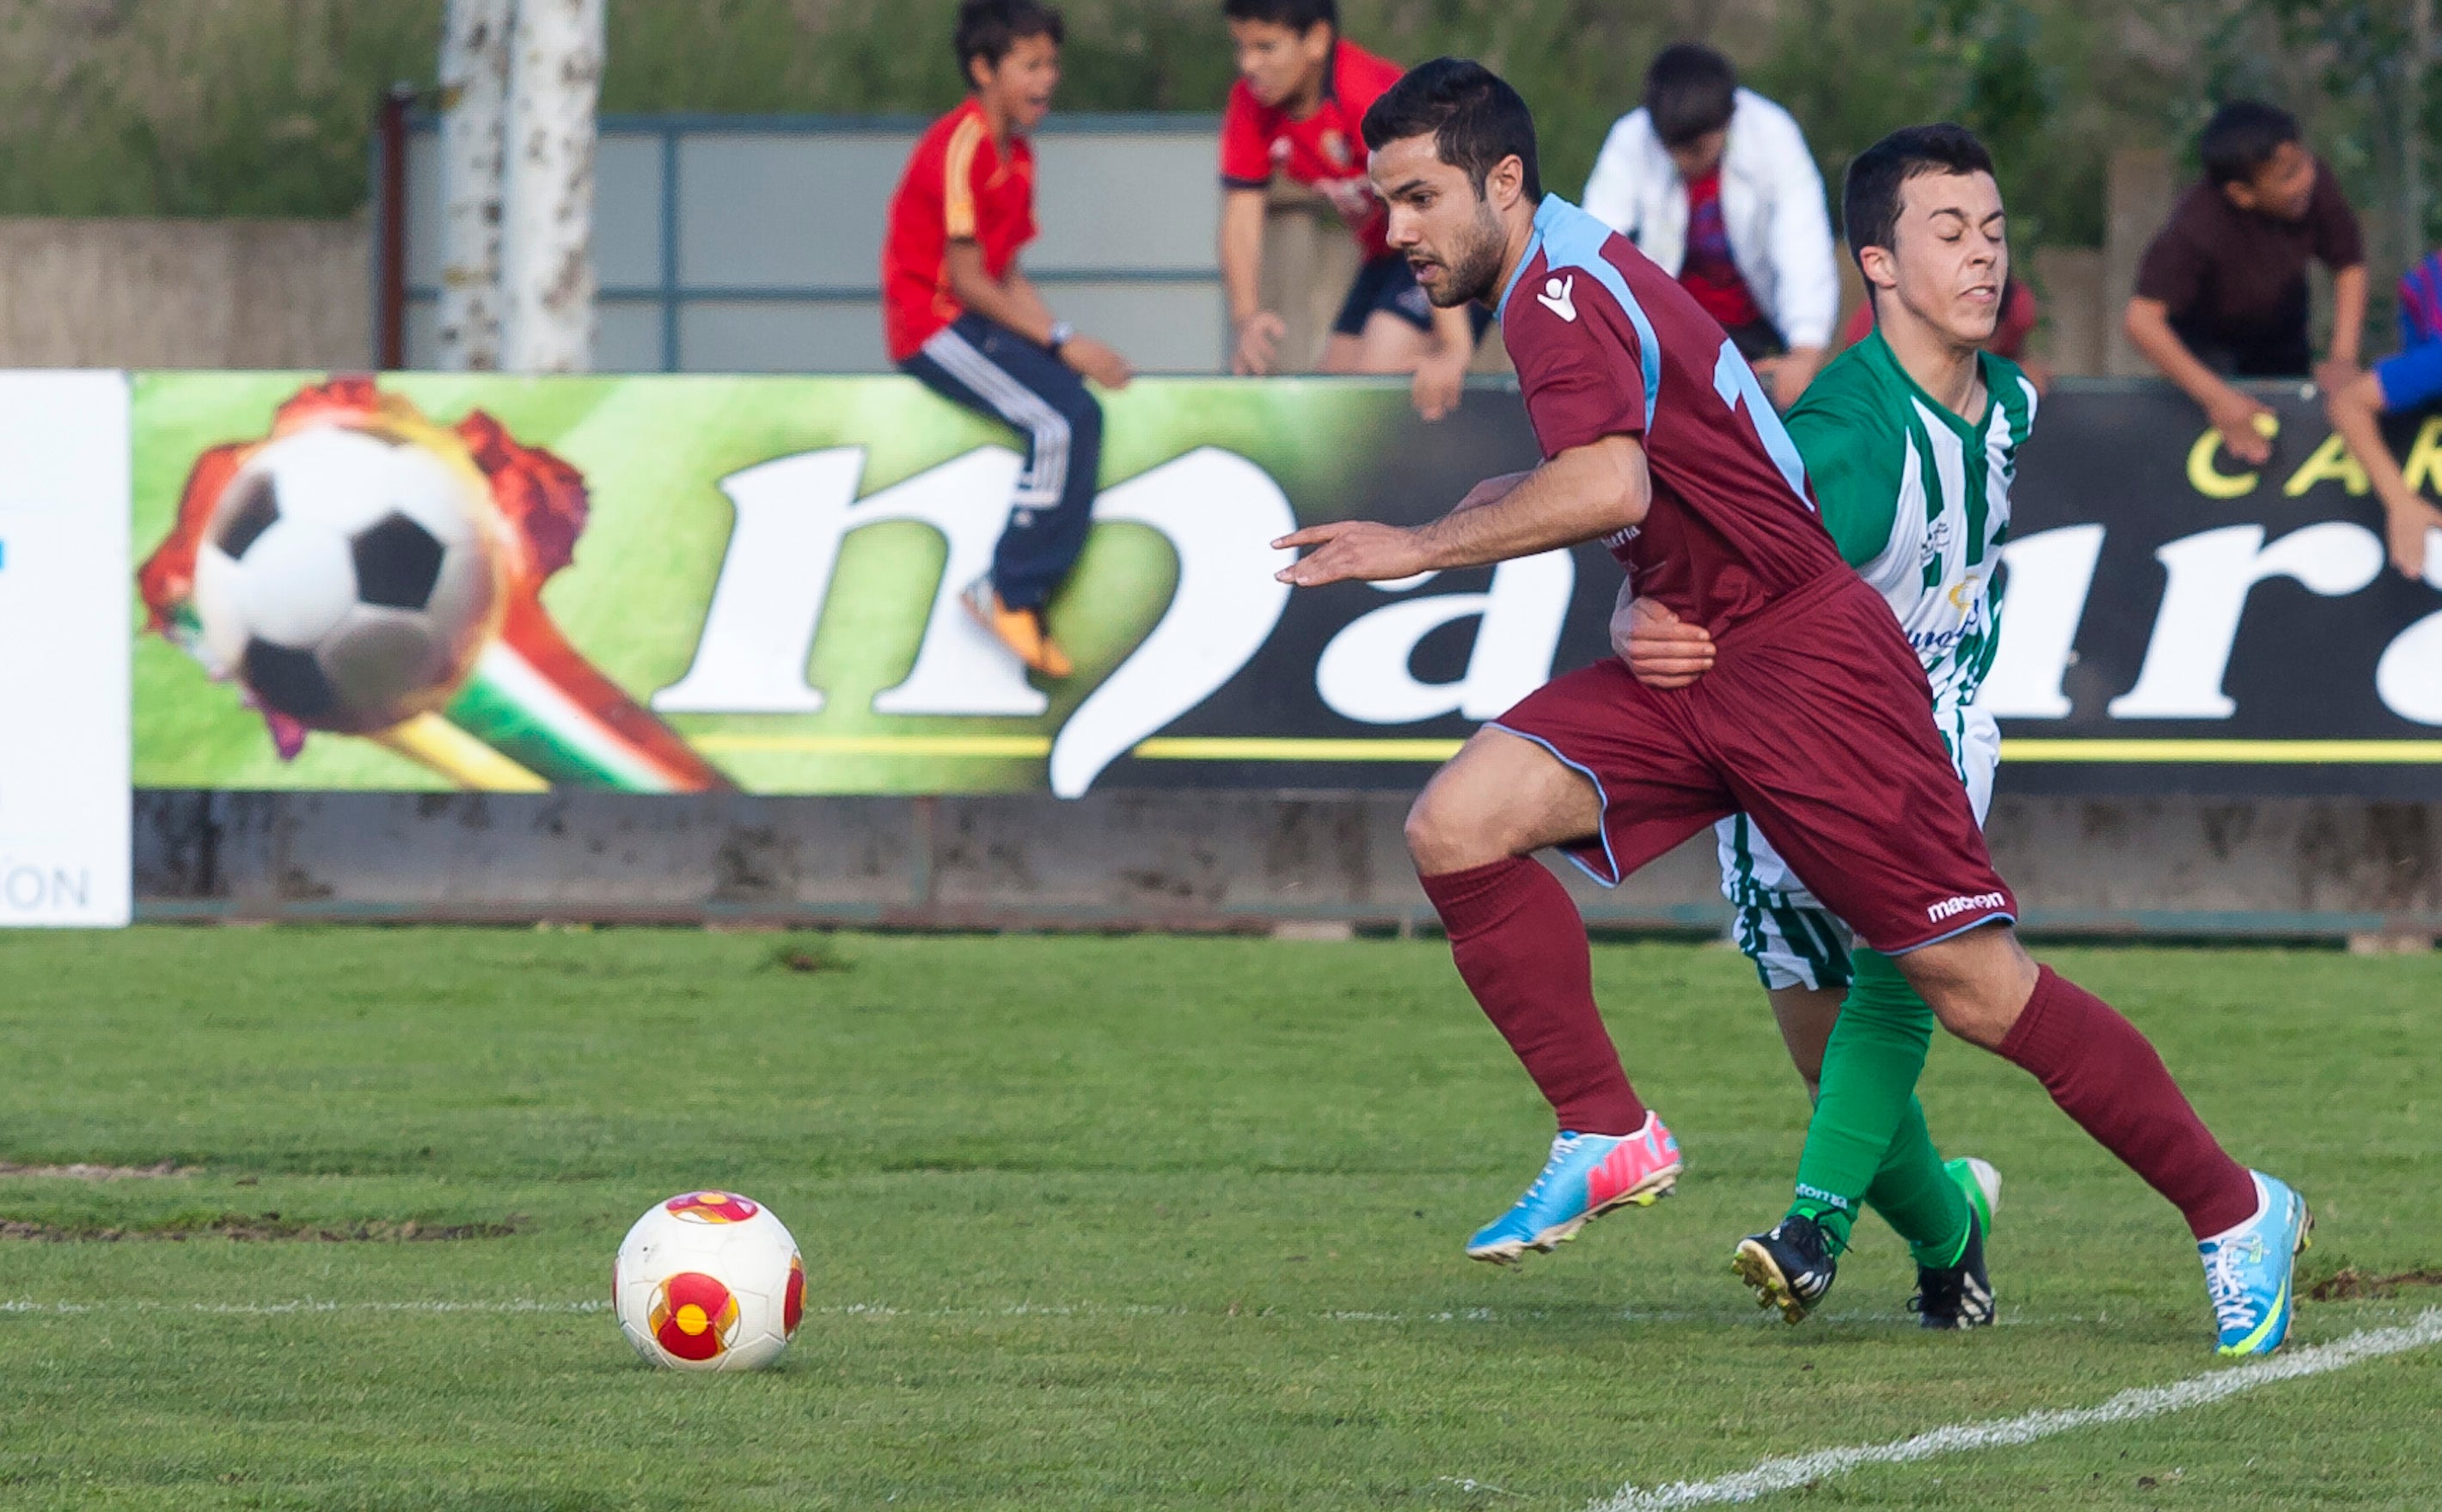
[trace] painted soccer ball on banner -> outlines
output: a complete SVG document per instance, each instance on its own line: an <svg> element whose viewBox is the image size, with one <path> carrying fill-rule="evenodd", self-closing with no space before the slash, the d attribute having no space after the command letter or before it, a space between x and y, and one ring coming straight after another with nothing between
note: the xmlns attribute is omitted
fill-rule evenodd
<svg viewBox="0 0 2442 1512"><path fill-rule="evenodd" d="M628 1232L613 1266L613 1303L622 1331L641 1357L652 1364L687 1371L745 1371L764 1368L778 1359L802 1320L805 1284L803 1263L791 1232L766 1209L733 1193L706 1191L680 1194L647 1211Z"/></svg>
<svg viewBox="0 0 2442 1512"><path fill-rule="evenodd" d="M230 480L215 505L195 561L194 602L206 647L219 665L240 678L263 705L317 729L360 734L379 731L446 703L497 628L503 603L496 519L483 481L469 462L428 439L374 429L322 424L273 441L255 453Z"/></svg>

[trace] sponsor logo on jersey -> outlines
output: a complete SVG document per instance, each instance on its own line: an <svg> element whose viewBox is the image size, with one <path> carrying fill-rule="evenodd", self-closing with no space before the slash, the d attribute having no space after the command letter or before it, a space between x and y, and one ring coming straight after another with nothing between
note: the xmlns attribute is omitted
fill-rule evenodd
<svg viewBox="0 0 2442 1512"><path fill-rule="evenodd" d="M1984 894L1957 896L1929 906L1927 910L1929 920L1938 923L1959 915L1982 909L1999 909L2007 906L2007 900L2002 893L1989 892Z"/></svg>
<svg viewBox="0 0 2442 1512"><path fill-rule="evenodd" d="M1336 167L1345 169L1352 166L1354 160L1349 142L1343 134L1336 129L1324 132L1320 140L1321 154Z"/></svg>
<svg viewBox="0 0 2442 1512"><path fill-rule="evenodd" d="M1548 279L1542 290L1538 296L1538 301L1566 321L1575 322L1578 318L1573 301L1574 274L1563 278L1556 277Z"/></svg>

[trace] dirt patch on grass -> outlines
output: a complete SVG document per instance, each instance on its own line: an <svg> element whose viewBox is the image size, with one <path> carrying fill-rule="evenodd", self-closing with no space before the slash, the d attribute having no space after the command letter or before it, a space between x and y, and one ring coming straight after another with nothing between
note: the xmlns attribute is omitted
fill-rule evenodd
<svg viewBox="0 0 2442 1512"><path fill-rule="evenodd" d="M2413 1269L2387 1275L2369 1274L2354 1266L2345 1266L2330 1275L2317 1280L2307 1286L2305 1294L2312 1300L2322 1302L2388 1298L2406 1287L2442 1287L2442 1269L2429 1268Z"/></svg>
<svg viewBox="0 0 2442 1512"><path fill-rule="evenodd" d="M417 1221L366 1220L341 1229L283 1218L278 1211L255 1215L225 1214L208 1218L172 1219L159 1224L113 1228L64 1226L14 1219L0 1219L0 1241L69 1242L135 1242L222 1238L250 1241L325 1243L456 1241L502 1238L519 1231L526 1220L515 1213L501 1221L453 1225L428 1224Z"/></svg>
<svg viewBox="0 0 2442 1512"><path fill-rule="evenodd" d="M165 1159L149 1166L110 1165L81 1162L62 1165L26 1164L0 1159L0 1177L24 1177L75 1179L92 1181L159 1178L183 1178L200 1174L201 1167L178 1165L174 1160Z"/></svg>

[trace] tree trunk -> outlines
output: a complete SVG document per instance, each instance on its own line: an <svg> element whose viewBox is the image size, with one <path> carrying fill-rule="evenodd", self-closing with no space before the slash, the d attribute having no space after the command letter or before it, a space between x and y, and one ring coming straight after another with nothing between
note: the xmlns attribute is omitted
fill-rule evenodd
<svg viewBox="0 0 2442 1512"><path fill-rule="evenodd" d="M2426 80L2433 64L2436 42L2433 0L2410 0L2410 44L2408 64L2402 73L2400 141L2401 170L2402 269L2414 267L2429 250L2426 241L2426 191L2423 143Z"/></svg>
<svg viewBox="0 0 2442 1512"><path fill-rule="evenodd" d="M500 367L501 348L501 265L506 111L516 0L448 0L441 57L443 213L443 272L438 312L437 366L450 371L492 371Z"/></svg>
<svg viewBox="0 0 2442 1512"><path fill-rule="evenodd" d="M596 111L605 50L605 0L518 0L512 69L503 228L503 368L519 373L588 372L596 337L595 275L590 258L595 181Z"/></svg>

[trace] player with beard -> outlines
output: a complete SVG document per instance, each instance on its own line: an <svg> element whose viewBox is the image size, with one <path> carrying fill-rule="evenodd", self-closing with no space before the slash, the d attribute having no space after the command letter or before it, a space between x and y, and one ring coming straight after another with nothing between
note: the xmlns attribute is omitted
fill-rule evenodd
<svg viewBox="0 0 2442 1512"><path fill-rule="evenodd" d="M1964 789L1936 733L1924 672L1883 598L1847 566L1816 514L1797 452L1735 347L1677 282L1580 209L1540 192L1532 117L1513 89L1477 64L1440 59L1410 72L1365 117L1370 173L1389 209L1389 237L1437 305L1493 302L1545 461L1532 471L1486 481L1443 519L1414 529L1354 520L1307 527L1278 543L1311 551L1279 575L1300 588L1478 566L1603 539L1646 596L1713 637L1712 667L1684 689L1649 688L1615 657L1559 677L1474 736L1419 795L1406 826L1409 845L1464 979L1554 1107L1560 1126L1542 1173L1510 1211L1476 1234L1469 1252L1491 1260L1551 1247L1604 1210L1667 1192L1684 1170L1676 1140L1635 1095L1593 997L1589 943L1572 899L1532 853L1555 846L1608 884L1731 813L1745 811L1825 906L1896 965L1946 1028L2032 1071L2065 1111L2175 1204L2202 1242L2225 1352L2268 1353L2287 1333L2291 1268L2308 1219L2295 1192L2232 1160L2203 1125L2144 1037L2110 1007L2026 956Z"/></svg>

